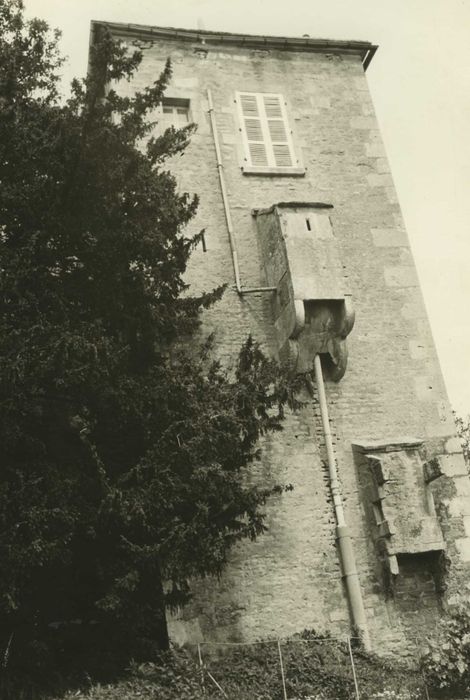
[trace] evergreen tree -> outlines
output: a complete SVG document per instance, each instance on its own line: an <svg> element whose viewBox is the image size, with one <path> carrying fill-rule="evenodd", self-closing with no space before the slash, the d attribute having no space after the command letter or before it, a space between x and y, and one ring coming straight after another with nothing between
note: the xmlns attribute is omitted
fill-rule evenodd
<svg viewBox="0 0 470 700"><path fill-rule="evenodd" d="M279 429L288 393L285 377L249 338L229 374L211 358L210 341L191 352L174 349L196 329L201 310L216 302L223 289L192 297L183 277L189 256L198 239L185 236L185 226L197 209L197 197L178 193L174 177L164 168L167 157L184 152L195 125L154 138L148 116L160 102L172 71L169 63L156 83L131 98L104 91L103 86L132 76L142 58L138 52L130 54L104 31L93 50L88 78L72 82L70 97L62 102L57 88L61 60L58 39L41 20L26 21L21 0L0 0L0 629L7 667L24 662L59 668L91 647L143 658L168 644L164 608L188 602L191 578L221 572L232 544L263 532L263 503L278 487L258 489L245 478L262 433Z"/></svg>

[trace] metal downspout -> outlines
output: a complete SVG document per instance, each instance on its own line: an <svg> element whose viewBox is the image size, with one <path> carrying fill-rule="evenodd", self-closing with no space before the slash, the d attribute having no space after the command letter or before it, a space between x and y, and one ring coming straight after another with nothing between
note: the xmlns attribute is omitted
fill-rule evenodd
<svg viewBox="0 0 470 700"><path fill-rule="evenodd" d="M243 288L241 283L235 234L234 234L229 204L226 188L220 147L215 114L213 106L212 95L209 88L207 94L210 118L217 162L217 166L224 209L231 252L236 285L236 289L239 295L258 292L269 292L276 291L277 287L261 287Z"/></svg>
<svg viewBox="0 0 470 700"><path fill-rule="evenodd" d="M314 368L327 455L330 489L334 507L336 526L336 534L340 555L341 564L353 623L357 630L366 651L371 651L371 645L360 584L355 559L353 544L345 518L332 440L324 382L320 356L317 354L314 359Z"/></svg>

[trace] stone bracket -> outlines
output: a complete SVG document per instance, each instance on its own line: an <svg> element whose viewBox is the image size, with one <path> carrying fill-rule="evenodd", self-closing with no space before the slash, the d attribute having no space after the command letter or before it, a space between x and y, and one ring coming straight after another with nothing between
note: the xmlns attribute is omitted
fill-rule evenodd
<svg viewBox="0 0 470 700"><path fill-rule="evenodd" d="M296 367L300 374L311 370L314 357L319 354L328 356L327 369L329 378L338 381L342 378L346 370L348 357L347 337L354 325L355 316L351 299L348 295L343 301L295 301L296 319L295 329L288 342L291 344L290 353L296 357Z"/></svg>

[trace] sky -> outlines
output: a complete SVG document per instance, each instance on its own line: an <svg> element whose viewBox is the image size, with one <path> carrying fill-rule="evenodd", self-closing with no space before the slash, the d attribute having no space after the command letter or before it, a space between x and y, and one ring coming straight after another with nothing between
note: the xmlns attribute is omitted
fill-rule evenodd
<svg viewBox="0 0 470 700"><path fill-rule="evenodd" d="M290 0L286 3L278 0L85 0L25 0L27 15L44 18L52 26L62 30L61 50L69 58L64 70L64 80L86 73L90 19L129 23L214 30L287 36L309 35L316 38L367 40L380 45L367 72L368 79L416 263L439 357L452 406L462 416L470 415L470 326L467 313L470 302L470 128L470 0Z"/></svg>

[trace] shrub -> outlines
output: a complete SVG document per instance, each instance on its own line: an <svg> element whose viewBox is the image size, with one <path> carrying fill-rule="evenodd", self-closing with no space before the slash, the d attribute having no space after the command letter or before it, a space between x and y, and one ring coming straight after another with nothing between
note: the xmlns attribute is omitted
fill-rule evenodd
<svg viewBox="0 0 470 700"><path fill-rule="evenodd" d="M467 696L470 691L470 614L468 610L468 602L462 600L457 603L448 616L442 619L435 638L429 641L429 648L422 660L422 669L427 685L442 697L449 697L457 693Z"/></svg>

